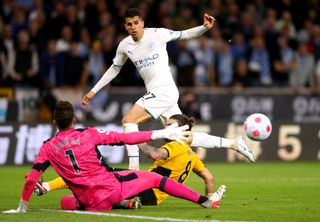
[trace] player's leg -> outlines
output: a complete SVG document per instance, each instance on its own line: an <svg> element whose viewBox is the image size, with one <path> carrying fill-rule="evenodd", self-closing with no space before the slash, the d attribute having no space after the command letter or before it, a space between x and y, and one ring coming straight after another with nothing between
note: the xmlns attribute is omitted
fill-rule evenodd
<svg viewBox="0 0 320 222"><path fill-rule="evenodd" d="M174 93L171 87L163 87L163 88L152 91L154 92L149 92L142 96L133 106L126 115L122 118L122 124L126 132L131 132L138 131L138 124L142 123L152 118L156 119L164 112L172 107L177 104L178 97L178 93ZM126 145L128 153L129 159L129 169L139 169L139 151L137 145Z"/></svg>
<svg viewBox="0 0 320 222"><path fill-rule="evenodd" d="M225 148L232 149L240 153L246 157L246 158L252 162L254 162L254 158L252 152L247 146L243 140L241 136L239 136L234 139L229 139L221 137L211 135L204 133L193 132L191 141L189 141L189 144L194 147L213 148ZM162 116L166 117L162 119L167 119L176 114L181 114L181 111L177 104L176 105L166 111L162 114Z"/></svg>
<svg viewBox="0 0 320 222"><path fill-rule="evenodd" d="M36 194L36 195L40 196L50 191L60 189L68 189L68 187L61 177L58 177L50 181L45 182L39 181L36 184L34 191Z"/></svg>
<svg viewBox="0 0 320 222"><path fill-rule="evenodd" d="M249 161L254 162L254 158L252 152L247 146L241 136L238 136L234 139L229 139L221 137L210 135L205 133L193 132L191 141L189 141L189 144L194 147L213 148L223 148L232 149L240 153L246 157ZM167 119L176 114L182 114L180 109L178 105L176 104L169 109L162 113L162 115L164 118L160 120L162 121L165 119Z"/></svg>
<svg viewBox="0 0 320 222"><path fill-rule="evenodd" d="M192 140L190 145L195 147L200 146L206 148L223 148L232 149L240 153L246 157L249 161L254 162L254 158L253 154L251 150L245 143L242 137L238 136L234 139L229 139L221 137L211 135L204 133L193 132L192 135Z"/></svg>
<svg viewBox="0 0 320 222"><path fill-rule="evenodd" d="M145 171L129 171L125 172L114 173L116 177L121 183L121 195L123 198L127 198L131 196L135 195L147 189L153 188L157 188L166 193L170 195L175 197L184 199L199 204L204 207L209 208L217 207L219 205L213 203L214 201L206 197L184 185L167 177L164 177L156 173Z"/></svg>
<svg viewBox="0 0 320 222"><path fill-rule="evenodd" d="M93 207L88 207L86 208L82 207L78 200L76 199L74 195L66 195L61 198L60 203L62 209L65 210L77 210L98 211L105 211L113 209L111 208L120 209L136 209L141 208L142 205L139 197L134 197L134 198L122 201L112 207L109 200L104 201L100 203ZM116 195L112 195L109 199L114 200L113 196L116 196L117 194Z"/></svg>
<svg viewBox="0 0 320 222"><path fill-rule="evenodd" d="M124 129L125 132L134 132L139 131L138 126L139 123L142 123L151 118L151 114L147 113L145 109L140 106L136 104L134 104L127 114L123 117L122 121L122 125ZM129 161L129 169L133 169L138 170L139 168L139 149L137 145L126 145Z"/></svg>

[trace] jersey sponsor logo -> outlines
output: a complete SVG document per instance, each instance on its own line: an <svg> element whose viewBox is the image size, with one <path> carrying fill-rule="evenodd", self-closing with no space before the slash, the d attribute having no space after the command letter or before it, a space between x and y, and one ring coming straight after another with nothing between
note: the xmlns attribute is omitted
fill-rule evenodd
<svg viewBox="0 0 320 222"><path fill-rule="evenodd" d="M150 51L152 51L156 48L156 44L153 42L149 42L147 45L147 49Z"/></svg>
<svg viewBox="0 0 320 222"><path fill-rule="evenodd" d="M59 141L53 144L53 146L57 153L61 148L68 146L69 146L70 143L69 142L68 138L66 138L64 139Z"/></svg>
<svg viewBox="0 0 320 222"><path fill-rule="evenodd" d="M150 56L146 56L142 59L140 59L136 61L134 61L134 63L136 67L138 70L142 68L150 66L155 64L155 60L159 58L159 54L157 53L154 54Z"/></svg>
<svg viewBox="0 0 320 222"><path fill-rule="evenodd" d="M80 145L80 137L76 137L78 138L71 138L71 144L74 145Z"/></svg>

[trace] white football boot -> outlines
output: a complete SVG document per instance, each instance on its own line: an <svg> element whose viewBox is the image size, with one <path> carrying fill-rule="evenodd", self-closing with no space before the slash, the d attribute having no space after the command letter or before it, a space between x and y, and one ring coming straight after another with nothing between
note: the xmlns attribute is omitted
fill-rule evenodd
<svg viewBox="0 0 320 222"><path fill-rule="evenodd" d="M241 136L237 136L235 139L237 147L236 146L236 151L240 153L244 156L251 162L255 162L254 157L252 151L248 148L243 139Z"/></svg>
<svg viewBox="0 0 320 222"><path fill-rule="evenodd" d="M225 185L221 185L218 190L209 196L208 195L208 200L201 204L200 205L205 208L218 208L220 204L221 199L224 197L224 193L226 192L226 187Z"/></svg>

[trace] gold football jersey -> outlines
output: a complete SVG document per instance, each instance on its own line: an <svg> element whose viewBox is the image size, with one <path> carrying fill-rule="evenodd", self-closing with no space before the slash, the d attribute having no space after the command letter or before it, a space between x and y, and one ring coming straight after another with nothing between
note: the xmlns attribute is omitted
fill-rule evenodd
<svg viewBox="0 0 320 222"><path fill-rule="evenodd" d="M166 144L161 147L168 151L168 157L164 160L155 161L151 168L148 170L151 171L156 172L162 175L170 178L183 184L189 176L191 171L199 172L204 169L204 164L192 150L190 146L187 143L181 144L175 141L173 141ZM159 204L169 196L169 195L163 192L158 189L153 189L157 200L157 204Z"/></svg>

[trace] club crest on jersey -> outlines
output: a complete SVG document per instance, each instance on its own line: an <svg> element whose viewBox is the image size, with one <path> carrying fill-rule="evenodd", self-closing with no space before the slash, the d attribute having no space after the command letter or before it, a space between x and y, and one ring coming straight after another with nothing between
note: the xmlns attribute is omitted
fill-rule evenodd
<svg viewBox="0 0 320 222"><path fill-rule="evenodd" d="M150 51L152 51L156 48L156 44L153 42L149 42L147 45L147 49Z"/></svg>

